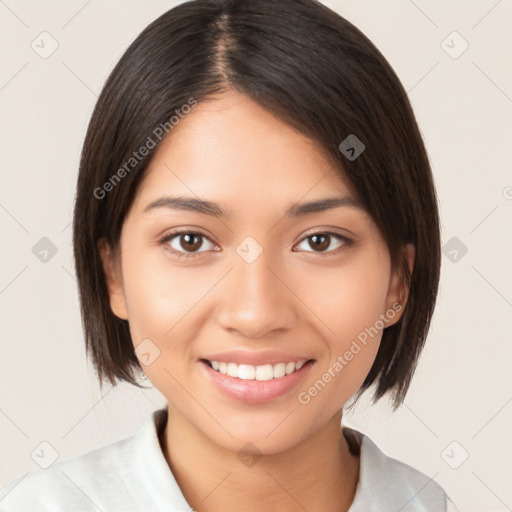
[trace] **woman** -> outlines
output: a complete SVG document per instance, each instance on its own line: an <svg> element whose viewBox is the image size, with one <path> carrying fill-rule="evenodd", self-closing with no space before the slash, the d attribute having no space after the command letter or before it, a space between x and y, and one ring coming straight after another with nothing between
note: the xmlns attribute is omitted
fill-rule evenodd
<svg viewBox="0 0 512 512"><path fill-rule="evenodd" d="M343 405L372 387L375 401L389 394L396 408L402 404L427 334L437 295L440 261L439 221L435 191L426 152L405 91L384 57L357 28L315 0L197 0L178 5L149 25L127 50L108 79L95 108L84 143L78 181L74 221L74 250L87 350L102 382L128 381L136 385L141 370L168 401L167 407L154 412L135 436L29 474L5 486L0 497L1 510L164 510L387 511L447 511L451 503L442 488L426 475L385 455L366 435L341 426Z"/></svg>

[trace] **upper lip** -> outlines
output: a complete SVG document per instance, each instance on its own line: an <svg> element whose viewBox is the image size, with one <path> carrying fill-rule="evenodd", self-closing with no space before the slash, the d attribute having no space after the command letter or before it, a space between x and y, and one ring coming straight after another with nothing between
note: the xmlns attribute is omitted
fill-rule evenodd
<svg viewBox="0 0 512 512"><path fill-rule="evenodd" d="M261 351L235 350L204 355L201 359L205 359L212 361L241 364L246 364L255 366L269 364L273 364L294 362L296 363L300 361L305 362L312 358L305 356L298 356L275 350Z"/></svg>

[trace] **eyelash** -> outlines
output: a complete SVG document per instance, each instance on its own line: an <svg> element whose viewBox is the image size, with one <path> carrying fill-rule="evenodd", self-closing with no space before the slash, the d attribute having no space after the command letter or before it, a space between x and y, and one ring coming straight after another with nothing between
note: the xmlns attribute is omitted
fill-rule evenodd
<svg viewBox="0 0 512 512"><path fill-rule="evenodd" d="M298 244L316 235L328 235L329 237L333 237L343 242L343 245L333 250L321 252L313 251L305 251L308 252L312 252L324 256L335 254L349 247L353 244L353 241L344 236L337 233L326 231L319 231L309 234L300 240ZM158 242L159 245L165 245L177 236L186 234L197 235L206 239L213 243L214 243L211 239L204 234L200 232L188 230L183 230L179 231L176 231L163 236ZM198 251L194 253L189 253L175 250L168 246L167 249L172 253L180 258L184 258L187 259L195 257L206 251Z"/></svg>

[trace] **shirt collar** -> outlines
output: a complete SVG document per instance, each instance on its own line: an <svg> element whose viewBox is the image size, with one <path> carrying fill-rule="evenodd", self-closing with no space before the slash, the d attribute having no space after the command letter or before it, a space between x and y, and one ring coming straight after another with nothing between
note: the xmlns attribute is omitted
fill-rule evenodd
<svg viewBox="0 0 512 512"><path fill-rule="evenodd" d="M390 507L404 507L421 492L429 504L431 499L437 503L439 493L437 484L425 475L409 468L412 473L407 472L408 466L388 457L365 435L353 429L343 427L343 432L353 453L360 449L360 468L355 497L348 512L366 512L370 509L374 512L389 512ZM192 510L185 498L163 454L159 438L163 434L168 415L168 406L153 412L135 436L134 445L133 470L139 477L158 510L180 512Z"/></svg>
<svg viewBox="0 0 512 512"><path fill-rule="evenodd" d="M175 512L190 511L191 507L187 502L163 454L158 436L162 433L167 421L168 407L154 411L147 419L135 437L134 442L133 470L139 477L157 509Z"/></svg>

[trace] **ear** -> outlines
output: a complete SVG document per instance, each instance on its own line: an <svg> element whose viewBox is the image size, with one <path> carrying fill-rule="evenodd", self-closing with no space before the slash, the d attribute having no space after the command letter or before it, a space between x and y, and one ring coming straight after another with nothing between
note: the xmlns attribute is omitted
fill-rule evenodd
<svg viewBox="0 0 512 512"><path fill-rule="evenodd" d="M408 299L409 293L409 286L405 275L402 268L402 260L392 277L386 301L387 309L392 309L396 311L397 304L400 304L399 314L396 315L393 322L388 325L391 325L399 321ZM415 258L415 246L409 243L402 249L404 258L409 269L410 275L412 275Z"/></svg>
<svg viewBox="0 0 512 512"><path fill-rule="evenodd" d="M121 319L127 320L128 316L125 298L123 289L120 269L119 269L112 250L106 240L102 238L98 242L98 248L102 262L105 277L109 295L111 308L114 314Z"/></svg>

